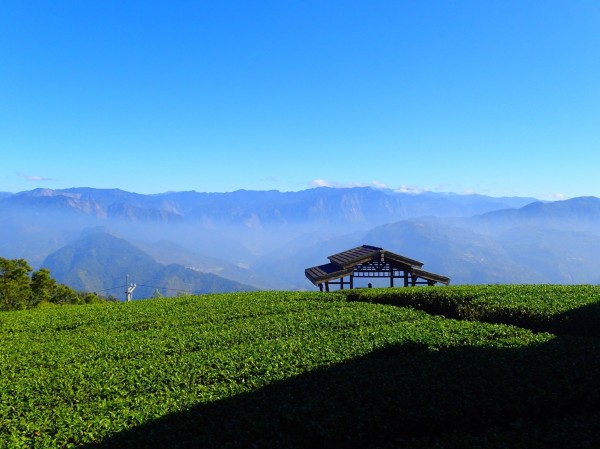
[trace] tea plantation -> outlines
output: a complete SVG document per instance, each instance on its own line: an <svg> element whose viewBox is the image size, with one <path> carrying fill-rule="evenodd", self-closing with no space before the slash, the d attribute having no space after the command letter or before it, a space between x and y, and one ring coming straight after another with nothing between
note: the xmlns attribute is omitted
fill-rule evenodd
<svg viewBox="0 0 600 449"><path fill-rule="evenodd" d="M191 448L196 447L219 448L275 447L408 448L600 447L600 286L472 286L356 290L342 293L262 292L198 296L28 310L0 313L0 448L129 447Z"/></svg>

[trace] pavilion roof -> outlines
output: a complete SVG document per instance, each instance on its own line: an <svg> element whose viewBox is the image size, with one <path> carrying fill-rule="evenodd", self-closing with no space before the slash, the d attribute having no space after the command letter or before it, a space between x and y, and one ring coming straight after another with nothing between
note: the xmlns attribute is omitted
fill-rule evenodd
<svg viewBox="0 0 600 449"><path fill-rule="evenodd" d="M422 278L428 281L448 284L450 280L448 277L429 272L422 269L423 263L413 259L391 252L379 247L368 245L364 245L329 256L329 263L305 269L305 276L315 285L344 277L354 273L355 268L359 269L365 264L375 264L379 262L388 264L394 268L406 271L417 277Z"/></svg>

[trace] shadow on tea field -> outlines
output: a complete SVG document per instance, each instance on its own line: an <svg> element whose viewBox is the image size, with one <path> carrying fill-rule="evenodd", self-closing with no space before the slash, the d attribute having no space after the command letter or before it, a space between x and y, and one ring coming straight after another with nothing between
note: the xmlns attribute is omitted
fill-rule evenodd
<svg viewBox="0 0 600 449"><path fill-rule="evenodd" d="M448 448L471 447L541 447L585 448L600 447L600 342L594 338L560 337L543 344L521 348L493 349L462 347L433 351L418 343L389 346L354 360L267 386L254 392L207 404L167 416L109 437L100 444L84 446L90 448L154 447L159 448L239 448L258 447L305 448L314 447L345 448L439 447Z"/></svg>

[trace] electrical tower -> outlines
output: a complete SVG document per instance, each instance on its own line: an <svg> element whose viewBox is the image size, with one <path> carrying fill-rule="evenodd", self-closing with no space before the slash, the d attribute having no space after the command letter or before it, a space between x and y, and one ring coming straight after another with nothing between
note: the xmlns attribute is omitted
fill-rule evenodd
<svg viewBox="0 0 600 449"><path fill-rule="evenodd" d="M126 298L126 302L130 302L132 299L132 294L136 287L136 284L132 283L130 285L129 280L129 275L126 275L126 292L125 290Z"/></svg>

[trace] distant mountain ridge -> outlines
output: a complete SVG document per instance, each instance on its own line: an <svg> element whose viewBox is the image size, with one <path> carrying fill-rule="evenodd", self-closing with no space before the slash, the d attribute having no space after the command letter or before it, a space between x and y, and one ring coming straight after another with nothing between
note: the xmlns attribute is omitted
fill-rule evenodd
<svg viewBox="0 0 600 449"><path fill-rule="evenodd" d="M35 269L49 262L75 285L95 289L113 274L102 264L110 264L108 257L101 262L86 259L84 264L96 266L97 280L90 273L84 282L76 279L77 265L58 266L50 255L75 244L82 249L82 236L105 233L131 244L160 266L175 264L199 274L219 276L252 288L273 289L315 288L304 279L304 269L322 262L327 256L363 244L372 244L423 262L430 270L450 277L452 283L600 283L600 263L595 256L600 250L600 198L584 197L547 203L530 198L496 198L479 195L436 193L411 194L378 189L358 188L317 188L297 192L255 191L242 190L226 193L174 192L145 195L114 189L75 188L58 190L42 189L0 196L0 256L8 258L26 258ZM149 273L159 269L140 259ZM132 270L120 263L119 275ZM88 243L83 252L92 250L92 241ZM115 254L120 245L111 245Z"/></svg>
<svg viewBox="0 0 600 449"><path fill-rule="evenodd" d="M39 265L49 253L78 238L83 229L104 226L116 231L123 238L141 241L168 240L204 255L216 257L233 264L246 267L255 259L300 238L323 240L333 236L358 230L367 230L375 226L423 215L464 217L508 207L516 207L533 202L533 198L496 198L477 195L466 195L427 193L417 195L369 188L317 188L297 192L255 191L242 190L226 193L170 192L161 194L145 195L114 189L84 188L57 189L39 189L16 193L0 199L0 229L5 237L0 239L0 253L8 257L26 257L35 267Z"/></svg>
<svg viewBox="0 0 600 449"><path fill-rule="evenodd" d="M475 218L474 223L484 226L491 224L496 229L506 229L523 226L541 226L561 230L565 229L600 233L600 198L590 196L586 197L579 197L550 203L536 202L529 204L518 209L499 210L486 213Z"/></svg>
<svg viewBox="0 0 600 449"><path fill-rule="evenodd" d="M537 200L530 198L497 198L478 195L465 195L430 193L416 194L399 193L388 190L374 189L368 187L338 188L321 187L297 192L257 191L240 190L228 193L172 192L160 194L144 195L113 189L74 188L61 190L41 189L19 193L0 199L0 210L6 207L41 207L68 210L102 218L132 219L162 221L179 218L194 220L202 219L217 222L247 221L259 219L261 224L276 223L305 223L317 221L323 223L362 223L370 225L425 215L448 216L468 216L505 208L519 207Z"/></svg>

